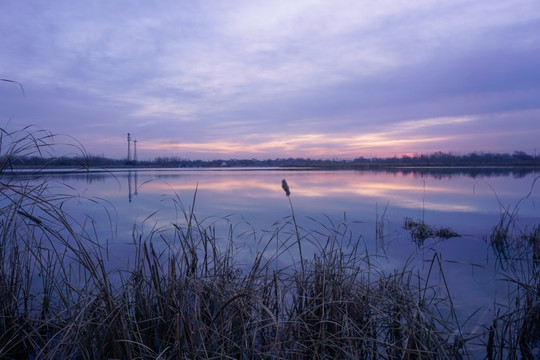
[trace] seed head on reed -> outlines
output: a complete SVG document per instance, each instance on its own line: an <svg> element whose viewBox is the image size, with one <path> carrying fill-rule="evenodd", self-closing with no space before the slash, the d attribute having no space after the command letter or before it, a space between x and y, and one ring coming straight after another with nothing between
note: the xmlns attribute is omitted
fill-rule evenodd
<svg viewBox="0 0 540 360"><path fill-rule="evenodd" d="M290 196L290 190L288 185L285 179L283 179L282 182L282 187L286 194L286 196Z"/></svg>

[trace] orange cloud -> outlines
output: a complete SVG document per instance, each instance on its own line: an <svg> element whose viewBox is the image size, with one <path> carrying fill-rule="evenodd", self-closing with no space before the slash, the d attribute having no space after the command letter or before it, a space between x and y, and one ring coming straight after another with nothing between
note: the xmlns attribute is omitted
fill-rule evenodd
<svg viewBox="0 0 540 360"><path fill-rule="evenodd" d="M212 154L230 157L240 156L244 157L265 155L273 153L282 154L278 157L288 156L295 157L317 157L326 158L336 156L345 156L352 157L365 156L370 153L402 153L404 149L417 147L422 144L433 144L434 149L438 149L436 144L452 140L452 136L422 137L414 137L410 138L394 136L388 133L379 133L359 135L337 134L328 135L315 133L289 136L274 136L272 140L260 141L253 139L238 139L238 141L198 142L182 143L178 142L160 143L146 143L142 149L149 150L199 154Z"/></svg>

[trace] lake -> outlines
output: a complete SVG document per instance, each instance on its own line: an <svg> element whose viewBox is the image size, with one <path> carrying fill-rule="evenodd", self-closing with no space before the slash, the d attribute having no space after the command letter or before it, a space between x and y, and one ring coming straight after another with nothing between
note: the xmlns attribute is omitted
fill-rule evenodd
<svg viewBox="0 0 540 360"><path fill-rule="evenodd" d="M260 251L266 251L271 259L277 245L271 235L279 231L285 239L294 237L295 231L291 218L292 211L302 237L305 259L311 259L328 236L340 235L344 250L356 248L373 256L373 260L384 271L389 273L407 264L422 277L429 273L435 253L442 261L442 273L431 275L434 284L448 287L460 319L464 322L472 314L463 329L472 334L493 315L496 303L507 302L513 286L502 280L509 270L498 266L495 253L487 241L490 232L506 211L514 215L509 224L521 230L531 229L540 224L540 191L536 172L522 169L435 169L407 168L384 171L329 170L266 168L220 168L213 169L122 169L94 172L60 172L44 174L51 191L59 194L76 193L80 195L65 202L63 208L91 232L96 241L106 244L112 259L108 269L130 262L137 239L152 239L160 251L166 250L166 246L160 247L160 234L167 234L175 224L182 225L189 221L189 214L194 214L199 223L214 230L224 247L232 237L236 246L236 262L247 265ZM426 224L434 229L448 228L460 236L444 238L434 236L423 239L414 238L404 225L406 221ZM295 247L291 247L287 255L275 260L275 266L285 266L299 257ZM289 200L281 187L283 178L287 180L291 193Z"/></svg>
<svg viewBox="0 0 540 360"><path fill-rule="evenodd" d="M190 211L195 196L194 212L199 220L206 219L220 220L226 217L237 224L246 223L256 230L269 230L275 222L291 215L290 205L281 186L282 179L286 179L291 189L291 201L299 223L308 229L312 222L343 221L353 225L370 248L376 234L376 223L384 225L384 237L402 239L403 218L423 219L426 224L441 227L449 227L463 237L449 241L476 243L485 246L483 238L499 220L502 212L519 208L518 221L521 226L537 224L540 217L537 207L540 192L534 184L537 173L492 172L472 173L461 170L450 172L427 171L420 169L406 169L398 171L334 171L266 169L242 169L167 169L153 170L139 169L92 173L47 174L47 176L58 188L57 192L66 192L65 186L73 189L83 197L104 200L94 205L86 203L84 208L94 218L104 215L103 207L111 213L118 241L129 239L134 225L152 215L146 222L153 225L164 226L178 220L179 205ZM79 205L73 210L81 211Z"/></svg>

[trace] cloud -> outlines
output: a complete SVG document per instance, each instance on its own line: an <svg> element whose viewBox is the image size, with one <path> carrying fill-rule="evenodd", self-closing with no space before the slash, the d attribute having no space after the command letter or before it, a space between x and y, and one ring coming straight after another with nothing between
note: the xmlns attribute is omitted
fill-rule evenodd
<svg viewBox="0 0 540 360"><path fill-rule="evenodd" d="M0 4L0 31L11 34L0 39L0 68L6 72L1 75L21 82L27 91L26 99L1 86L0 116L23 124L33 123L80 138L92 150L119 157L123 152L123 137L127 131L140 134L140 147L158 155L160 150L208 157L234 155L280 156L295 153L324 157L349 154L377 155L391 152L449 148L472 149L482 145L520 146L532 147L535 143L508 139L493 141L506 128L504 122L489 123L486 119L511 114L524 114L537 109L540 96L540 71L537 66L540 55L540 6L533 1L413 1L299 1L235 1L216 3L162 1L157 3L62 1L38 5L21 2ZM469 130L481 125L490 131L489 143L466 142ZM166 147L167 139L176 139L181 147ZM97 139L110 139L108 146ZM350 134L364 134L361 139Z"/></svg>

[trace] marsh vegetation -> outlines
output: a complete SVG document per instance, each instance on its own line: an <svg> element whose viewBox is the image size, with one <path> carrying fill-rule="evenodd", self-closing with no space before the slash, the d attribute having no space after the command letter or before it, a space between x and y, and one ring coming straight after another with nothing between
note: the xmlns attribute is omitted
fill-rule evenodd
<svg viewBox="0 0 540 360"><path fill-rule="evenodd" d="M497 259L496 276L512 285L507 301L494 304L494 311L470 333L463 330L469 314L458 314L440 255L434 252L425 271L419 271L414 263L408 262L390 271L382 268L344 221L323 226L324 231L311 232L298 224L293 204L294 191L283 185L291 211L272 230L251 235L259 245L250 263L241 262L237 255L241 249L233 223L223 238L212 223L199 218L196 211L197 191L188 205L172 194L171 199L178 211L178 219L166 229L134 227L130 241L136 249L134 257L113 269L107 266L110 257L123 255L111 252L106 241L101 240L94 218L74 218L67 203L88 201L101 205L101 201L51 187L47 179L8 176L14 160L53 147L53 138L49 133L31 130L11 133L2 130L0 141L0 357L8 359L34 358L67 359L224 358L247 359L307 359L316 358L367 359L456 359L465 358L516 359L538 357L540 342L540 284L538 280L540 256L540 227L536 226L522 229L517 224L514 211L502 211L500 221L485 238ZM415 239L456 235L451 229L429 227L423 222L405 218L403 224ZM114 218L107 215L108 227L114 228ZM302 254L302 245L315 250ZM378 234L384 231L381 221Z"/></svg>

